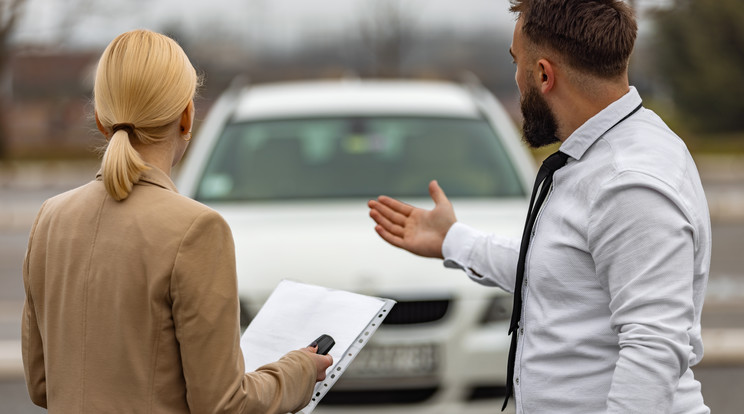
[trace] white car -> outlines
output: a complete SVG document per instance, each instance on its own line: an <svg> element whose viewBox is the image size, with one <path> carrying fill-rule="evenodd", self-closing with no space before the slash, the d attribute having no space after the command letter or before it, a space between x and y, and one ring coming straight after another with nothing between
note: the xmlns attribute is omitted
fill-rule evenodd
<svg viewBox="0 0 744 414"><path fill-rule="evenodd" d="M504 390L511 296L496 288L488 288L470 281L465 273L444 268L441 261L421 258L388 245L375 233L366 202L382 193L428 209L433 205L427 190L428 181L436 179L453 202L459 220L486 231L519 237L525 220L527 199L535 166L509 117L493 96L480 85L425 81L338 80L270 84L230 88L212 107L176 179L181 192L218 210L231 226L236 245L242 324L247 324L282 278L398 300L389 317L316 410L320 413L491 413L500 408Z"/></svg>

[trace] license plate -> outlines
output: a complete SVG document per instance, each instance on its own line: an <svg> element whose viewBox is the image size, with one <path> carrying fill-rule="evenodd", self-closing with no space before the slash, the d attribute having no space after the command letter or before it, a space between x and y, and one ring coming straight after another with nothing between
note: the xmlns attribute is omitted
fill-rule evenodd
<svg viewBox="0 0 744 414"><path fill-rule="evenodd" d="M416 376L433 374L437 369L439 362L438 346L432 344L398 345L376 346L371 344L363 348L347 369L345 377L366 378Z"/></svg>

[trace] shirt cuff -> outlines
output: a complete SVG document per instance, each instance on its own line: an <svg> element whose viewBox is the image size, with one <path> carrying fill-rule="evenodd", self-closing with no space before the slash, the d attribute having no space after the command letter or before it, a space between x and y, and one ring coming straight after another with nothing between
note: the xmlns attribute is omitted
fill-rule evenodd
<svg viewBox="0 0 744 414"><path fill-rule="evenodd" d="M443 263L445 267L465 270L468 275L472 277L471 272L467 265L469 261L474 244L477 239L483 236L481 232L460 222L456 222L451 227L445 237L442 247Z"/></svg>

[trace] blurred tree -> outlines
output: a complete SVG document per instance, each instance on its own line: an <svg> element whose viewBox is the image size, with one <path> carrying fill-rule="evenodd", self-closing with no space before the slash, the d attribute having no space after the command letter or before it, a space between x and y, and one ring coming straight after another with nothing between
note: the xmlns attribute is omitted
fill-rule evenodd
<svg viewBox="0 0 744 414"><path fill-rule="evenodd" d="M360 23L359 29L362 42L371 55L374 65L372 76L385 77L401 77L403 61L412 48L413 36L415 25L415 16L412 10L404 6L402 0L374 0L371 4L373 8Z"/></svg>
<svg viewBox="0 0 744 414"><path fill-rule="evenodd" d="M5 157L6 149L6 137L7 133L3 119L5 112L4 107L6 103L6 90L4 90L8 68L11 58L10 38L21 14L22 7L26 0L2 0L0 3L0 159Z"/></svg>
<svg viewBox="0 0 744 414"><path fill-rule="evenodd" d="M673 7L656 11L654 15L657 33L655 46L656 52L656 66L660 82L667 86L680 117L689 121L689 127L695 130L709 132L731 132L744 130L744 83L739 82L744 66L744 3L740 0L677 0Z"/></svg>

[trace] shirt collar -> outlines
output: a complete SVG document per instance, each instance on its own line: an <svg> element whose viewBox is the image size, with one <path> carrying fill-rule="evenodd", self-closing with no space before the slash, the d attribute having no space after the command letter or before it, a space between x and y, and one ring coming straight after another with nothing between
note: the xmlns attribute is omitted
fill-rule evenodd
<svg viewBox="0 0 744 414"><path fill-rule="evenodd" d="M588 149L601 137L610 129L640 105L642 101L640 96L635 88L631 86L629 92L608 106L588 120L570 135L560 147L560 151L577 160L579 160Z"/></svg>
<svg viewBox="0 0 744 414"><path fill-rule="evenodd" d="M158 186L165 189L178 193L178 191L175 185L169 176L164 172L158 168L150 164L146 164L149 168L149 170L142 172L140 179L135 185L149 184ZM102 171L100 168L96 175L96 179L100 181L102 180Z"/></svg>

